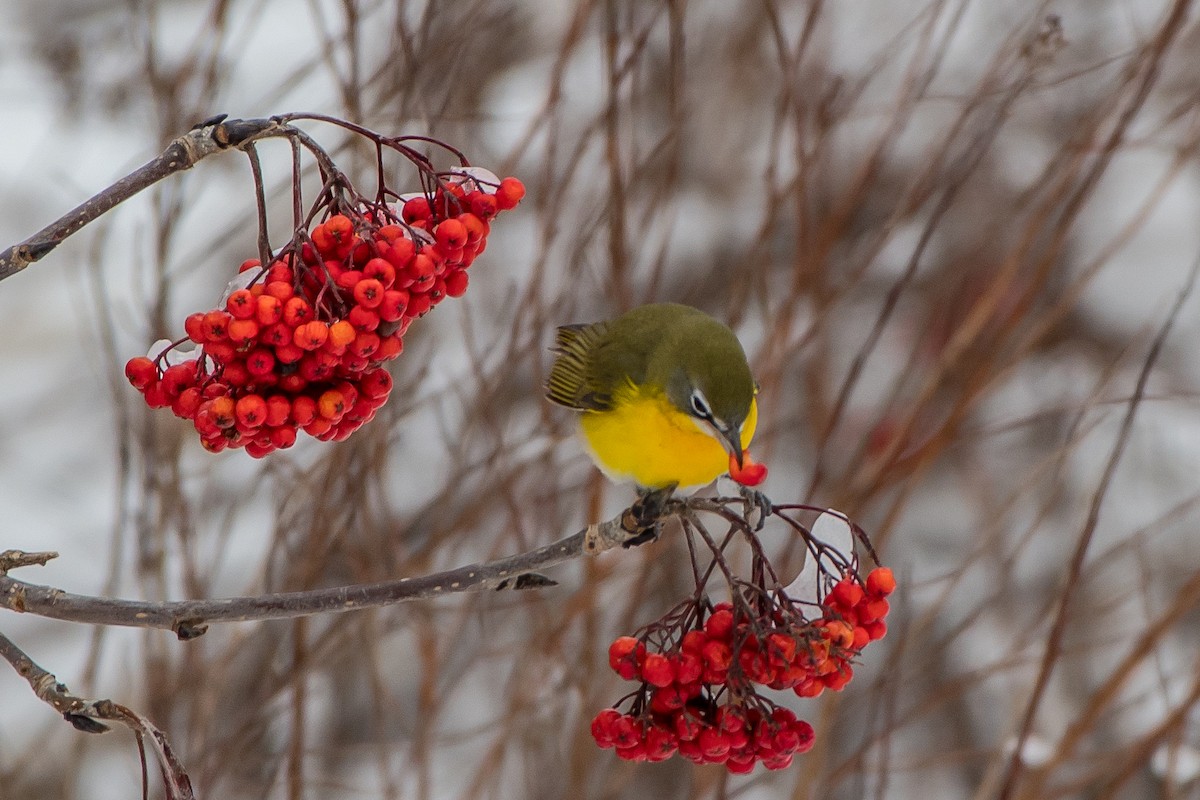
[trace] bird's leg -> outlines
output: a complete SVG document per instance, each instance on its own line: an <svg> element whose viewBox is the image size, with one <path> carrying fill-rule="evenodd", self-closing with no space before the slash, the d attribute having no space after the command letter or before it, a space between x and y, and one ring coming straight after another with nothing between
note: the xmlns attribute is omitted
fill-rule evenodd
<svg viewBox="0 0 1200 800"><path fill-rule="evenodd" d="M625 530L635 535L623 544L623 547L628 548L657 540L661 532L661 519L665 511L667 502L671 497L677 485L673 484L660 489L646 489L639 487L638 498L628 511L622 524Z"/></svg>
<svg viewBox="0 0 1200 800"><path fill-rule="evenodd" d="M740 494L746 503L745 512L745 518L749 524L751 510L758 510L758 518L754 526L754 532L760 532L764 527L767 519L773 511L773 505L767 496L761 491L743 485L738 487Z"/></svg>

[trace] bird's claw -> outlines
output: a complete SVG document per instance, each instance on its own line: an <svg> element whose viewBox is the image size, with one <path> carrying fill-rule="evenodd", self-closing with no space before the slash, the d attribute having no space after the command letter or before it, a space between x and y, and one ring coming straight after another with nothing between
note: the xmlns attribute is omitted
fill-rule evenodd
<svg viewBox="0 0 1200 800"><path fill-rule="evenodd" d="M672 485L665 488L640 492L638 498L626 513L621 526L633 536L622 544L625 549L657 540L661 532L661 520L665 513L667 505L676 487Z"/></svg>
<svg viewBox="0 0 1200 800"><path fill-rule="evenodd" d="M764 528L768 517L773 513L773 505L767 496L762 492L746 486L740 486L739 491L745 502L745 517L748 524L752 510L758 510L758 516L754 526L754 532L759 532Z"/></svg>

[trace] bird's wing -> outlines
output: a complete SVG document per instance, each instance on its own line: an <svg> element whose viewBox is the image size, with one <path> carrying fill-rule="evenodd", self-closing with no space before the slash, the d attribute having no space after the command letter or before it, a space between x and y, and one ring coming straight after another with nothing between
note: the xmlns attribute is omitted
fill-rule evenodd
<svg viewBox="0 0 1200 800"><path fill-rule="evenodd" d="M551 401L564 406L581 410L607 411L611 408L612 401L611 392L597 385L593 359L608 330L608 323L563 325L557 329L555 346L551 349L557 354L546 384L546 396Z"/></svg>

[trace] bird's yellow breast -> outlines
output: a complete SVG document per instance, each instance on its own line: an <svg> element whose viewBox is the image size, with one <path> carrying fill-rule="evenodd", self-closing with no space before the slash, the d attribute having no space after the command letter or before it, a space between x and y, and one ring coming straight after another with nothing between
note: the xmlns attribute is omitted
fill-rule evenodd
<svg viewBox="0 0 1200 800"><path fill-rule="evenodd" d="M614 407L607 411L584 411L581 420L582 432L596 464L609 478L619 481L632 481L640 486L653 489L662 488L674 483L685 491L706 485L729 469L729 455L715 438L704 431L693 417L676 409L661 392L631 385L614 399ZM749 445L756 426L756 403L752 403L750 412L743 426L741 439L743 448Z"/></svg>

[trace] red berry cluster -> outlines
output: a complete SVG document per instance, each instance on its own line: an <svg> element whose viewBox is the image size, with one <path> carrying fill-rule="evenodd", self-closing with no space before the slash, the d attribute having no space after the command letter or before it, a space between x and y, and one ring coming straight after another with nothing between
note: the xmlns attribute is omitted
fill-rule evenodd
<svg viewBox="0 0 1200 800"><path fill-rule="evenodd" d="M168 346L154 358L136 357L126 363L126 376L151 408L170 407L177 416L192 420L203 445L212 452L242 447L255 458L295 443L299 429L321 440L343 440L373 417L393 389L391 375L381 364L400 355L407 326L448 296L461 297L468 285L467 267L485 249L492 216L517 205L525 187L515 177L492 183L476 177L484 171L467 169L451 175L434 193L407 199L396 216L388 206L375 205L330 216L286 248L264 268L256 258L245 262L240 270L245 276L220 307L190 315L185 321L186 338ZM189 340L200 347L186 354L176 348Z"/></svg>
<svg viewBox="0 0 1200 800"><path fill-rule="evenodd" d="M702 624L652 650L643 639L627 636L616 639L609 649L610 666L624 679L641 682L628 714L611 707L597 714L590 729L599 747L614 748L620 758L636 761L660 761L677 754L698 764L724 764L731 773L749 773L759 761L770 770L788 767L795 754L805 752L813 746L813 727L759 693L758 687L792 691L800 697L815 697L828 688L840 691L852 678L851 662L866 644L886 634L887 595L896 588L891 570L879 567L869 574L864 584L851 572L832 587L821 604L823 616L811 622L774 610L756 617L748 616L745 606L719 603Z"/></svg>

